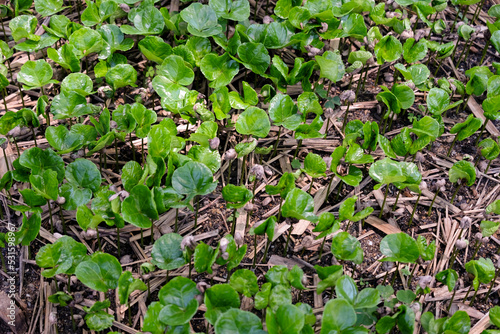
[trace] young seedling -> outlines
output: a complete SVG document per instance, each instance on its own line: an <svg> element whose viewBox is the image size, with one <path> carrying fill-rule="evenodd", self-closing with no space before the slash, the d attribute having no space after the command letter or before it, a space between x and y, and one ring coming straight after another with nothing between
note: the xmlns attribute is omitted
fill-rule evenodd
<svg viewBox="0 0 500 334"><path fill-rule="evenodd" d="M439 179L441 180L438 180L434 186L435 186L435 194L433 198L430 206L428 212L428 216L430 216L432 211L432 210L435 200L440 192L445 192L446 190L445 186L446 182L444 179Z"/></svg>
<svg viewBox="0 0 500 334"><path fill-rule="evenodd" d="M320 248L319 255L319 259L323 258L322 257L325 242L328 235L333 233L337 231L340 227L340 221L336 219L332 213L328 212L325 212L321 214L320 213L318 223L313 230L313 232L320 232L320 234L314 239L318 240L323 238Z"/></svg>
<svg viewBox="0 0 500 334"><path fill-rule="evenodd" d="M486 160L489 160L488 164L485 170L484 169L484 174L487 174L493 160L497 158L499 156L500 152L500 147L497 142L490 138L487 138L479 143L478 147L479 146L481 154ZM476 166L480 159L480 158L478 158L476 162Z"/></svg>
<svg viewBox="0 0 500 334"><path fill-rule="evenodd" d="M379 261L385 262L388 261L392 262L396 262L396 273L393 277L391 285L393 284L396 277L399 271L399 263L415 263L420 256L420 252L416 241L412 237L405 233L401 232L402 233L390 234L383 238L380 244L380 251L386 257Z"/></svg>
<svg viewBox="0 0 500 334"><path fill-rule="evenodd" d="M448 151L447 156L449 156L454 146L456 141L461 141L471 136L481 127L482 123L480 119L475 117L471 114L463 123L457 123L450 129L450 133L455 135L454 139Z"/></svg>
<svg viewBox="0 0 500 334"><path fill-rule="evenodd" d="M458 280L458 275L456 271L450 268L440 272L436 275L436 279L443 284L447 286L449 292L453 291L453 294L450 300L447 310L449 310L450 309L454 299L456 293L457 287L456 289L456 284Z"/></svg>
<svg viewBox="0 0 500 334"><path fill-rule="evenodd" d="M491 282L495 276L496 269L491 259L481 258L477 260L472 260L466 263L465 266L466 271L474 276L472 283L465 296L463 300L466 301L469 294L472 288L474 288L475 292L468 306L473 306L474 301L481 283L486 284Z"/></svg>
<svg viewBox="0 0 500 334"><path fill-rule="evenodd" d="M144 291L148 289L145 283L139 279L133 278L131 271L123 271L118 281L118 293L120 304L123 305L127 304L129 320L129 326L131 326L132 321L131 312L131 308L130 304L129 297L131 293L137 290Z"/></svg>
<svg viewBox="0 0 500 334"><path fill-rule="evenodd" d="M231 229L230 233L234 236L234 233L236 225L236 213L237 209L244 207L253 197L252 192L244 186L237 186L229 184L222 189L222 194L223 198L227 203L227 209L233 209L233 220Z"/></svg>
<svg viewBox="0 0 500 334"><path fill-rule="evenodd" d="M455 198L464 180L468 187L473 185L476 179L476 172L474 167L472 163L465 160L456 162L450 169L449 172L449 179L451 183L459 183L455 190L451 200L452 205Z"/></svg>
<svg viewBox="0 0 500 334"><path fill-rule="evenodd" d="M256 224L249 230L249 235L254 235L254 254L253 267L255 268L257 253L257 235L262 235L266 234L267 236L266 244L263 258L260 262L267 262L267 255L269 246L273 239L276 227L277 218L275 216L271 216L264 221Z"/></svg>
<svg viewBox="0 0 500 334"><path fill-rule="evenodd" d="M281 210L283 217L293 218L298 220L302 219L314 222L318 220L318 217L314 213L314 202L312 197L301 189L295 188L287 194ZM283 256L285 256L288 251L288 247L291 235L292 229L290 226Z"/></svg>
<svg viewBox="0 0 500 334"><path fill-rule="evenodd" d="M355 205L358 199L357 195L344 200L340 206L339 213L339 222L346 220L350 221L345 229L348 232L351 222L356 222L364 219L370 215L374 210L372 207L367 207L360 211L355 214Z"/></svg>
<svg viewBox="0 0 500 334"><path fill-rule="evenodd" d="M373 163L369 170L370 175L378 184L374 186L374 189L379 189L382 185L386 185L386 188L383 202L379 216L380 219L383 214L387 197L390 183L404 182L408 179L404 174L403 168L404 164L396 162L388 158L384 158L386 159L375 161L377 162Z"/></svg>
<svg viewBox="0 0 500 334"><path fill-rule="evenodd" d="M315 178L324 177L326 176L326 164L322 157L317 154L313 153L309 153L304 160L304 168L301 168L302 171L307 174L312 178L308 191L308 194L311 194L311 190L313 186Z"/></svg>
<svg viewBox="0 0 500 334"><path fill-rule="evenodd" d="M238 240L238 245L232 235L228 234L221 239L219 243L220 254L217 258L216 263L221 266L226 265L227 267L227 279L228 281L232 270L238 266L242 260L246 253L247 249L247 245L239 242L243 240Z"/></svg>

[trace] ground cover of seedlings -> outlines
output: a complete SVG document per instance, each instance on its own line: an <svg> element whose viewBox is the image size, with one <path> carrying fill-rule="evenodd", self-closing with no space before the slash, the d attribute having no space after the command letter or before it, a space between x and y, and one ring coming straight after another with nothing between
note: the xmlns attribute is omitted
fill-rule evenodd
<svg viewBox="0 0 500 334"><path fill-rule="evenodd" d="M1 271L0 332L5 333L288 333L498 333L500 328L499 286L500 139L500 4L490 0L426 1L335 1L331 0L227 1L75 1L22 0L0 5L2 39L0 43L0 83L3 99L0 108Z"/></svg>

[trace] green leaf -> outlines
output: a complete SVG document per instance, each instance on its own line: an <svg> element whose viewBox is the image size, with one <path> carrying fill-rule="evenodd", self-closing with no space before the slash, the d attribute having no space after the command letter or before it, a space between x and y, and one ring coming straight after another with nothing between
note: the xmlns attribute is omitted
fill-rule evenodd
<svg viewBox="0 0 500 334"><path fill-rule="evenodd" d="M253 272L247 269L239 269L231 275L229 284L238 292L250 298L254 295L259 291L259 287L257 282L257 278Z"/></svg>
<svg viewBox="0 0 500 334"><path fill-rule="evenodd" d="M27 90L42 87L51 83L56 83L59 81L52 80L53 72L52 67L44 60L39 60L35 61L28 61L22 65L21 69L18 74L18 81L26 84L22 87Z"/></svg>
<svg viewBox="0 0 500 334"><path fill-rule="evenodd" d="M69 183L72 183L82 188L88 188L95 192L99 189L101 182L101 175L96 165L90 161L85 159L80 158L69 164L66 168L65 176Z"/></svg>
<svg viewBox="0 0 500 334"><path fill-rule="evenodd" d="M269 240L273 240L276 225L277 219L275 216L271 216L257 226L255 225L250 229L249 234L252 235L261 235L266 234Z"/></svg>
<svg viewBox="0 0 500 334"><path fill-rule="evenodd" d="M346 300L352 305L354 305L355 300L358 294L358 290L356 284L352 278L346 275L345 275L341 277L340 277L337 282L335 287L335 291L337 295L337 298L342 298Z"/></svg>
<svg viewBox="0 0 500 334"><path fill-rule="evenodd" d="M295 178L292 173L287 173L286 171L281 177L277 185L275 186L270 185L266 185L265 189L268 194L271 195L275 195L280 194L281 198L286 198L287 194L292 190L295 188Z"/></svg>
<svg viewBox="0 0 500 334"><path fill-rule="evenodd" d="M161 322L160 323L159 316L160 312L164 306L159 302L152 302L148 307L147 311L144 317L144 324L142 328L143 331L147 331L153 334L164 334L167 326Z"/></svg>
<svg viewBox="0 0 500 334"><path fill-rule="evenodd" d="M295 130L302 122L302 117L297 112L297 107L294 103L290 96L279 93L272 98L269 105L269 115L275 126L283 126L287 129L291 130Z"/></svg>
<svg viewBox="0 0 500 334"><path fill-rule="evenodd" d="M87 27L82 28L77 30L69 36L69 44L74 47L74 51L75 50L79 59L83 58L83 57L95 52L99 52L103 49L104 45L104 41L101 35L96 31L92 29Z"/></svg>
<svg viewBox="0 0 500 334"><path fill-rule="evenodd" d="M221 57L213 53L209 53L201 61L200 69L206 78L211 81L209 87L217 89L226 86L232 81L234 77L239 71L239 66L238 62L232 59L228 53L224 53Z"/></svg>
<svg viewBox="0 0 500 334"><path fill-rule="evenodd" d="M23 246L29 246L32 241L36 239L40 230L41 224L41 216L39 212L32 214L28 219L23 212L22 224L19 230L14 233L15 243L16 245L20 244Z"/></svg>
<svg viewBox="0 0 500 334"><path fill-rule="evenodd" d="M125 34L132 35L145 35L160 34L163 30L165 26L165 22L161 13L154 5L154 1L143 1L139 6L132 9L130 11L128 14L128 20L134 24L134 27L126 25L121 25L120 27L121 31Z"/></svg>
<svg viewBox="0 0 500 334"><path fill-rule="evenodd" d="M94 253L90 259L82 262L77 266L75 272L76 276L83 284L92 289L103 292L106 292L111 289L115 289L118 285L118 281L122 272L121 266L118 260L112 255L100 252Z"/></svg>
<svg viewBox="0 0 500 334"><path fill-rule="evenodd" d="M465 179L467 184L469 186L474 184L476 177L476 173L475 168L471 162L464 160L462 160L455 163L450 169L448 174L450 182L455 183L459 180Z"/></svg>
<svg viewBox="0 0 500 334"><path fill-rule="evenodd" d="M134 279L130 271L124 271L121 275L118 281L118 290L119 300L122 305L126 304L131 293L137 290L143 291L147 290L146 284L139 279Z"/></svg>
<svg viewBox="0 0 500 334"><path fill-rule="evenodd" d="M189 64L184 61L180 56L175 55L171 55L166 58L158 68L157 75L163 76L168 83L174 83L186 86L192 83L194 79L194 73Z"/></svg>
<svg viewBox="0 0 500 334"><path fill-rule="evenodd" d="M199 292L196 288L196 284L192 281L184 277L176 277L161 289L159 295L160 302L165 305L160 312L159 317L160 321L171 326L178 326L188 323L197 311L198 307L198 301L194 298Z"/></svg>
<svg viewBox="0 0 500 334"><path fill-rule="evenodd" d="M153 221L158 219L158 214L151 190L144 185L137 185L130 191L130 195L122 203L122 212L124 220L140 228L150 228Z"/></svg>
<svg viewBox="0 0 500 334"><path fill-rule="evenodd" d="M240 306L240 301L238 293L228 284L217 284L210 288L205 291L204 302L207 308L205 315L206 320L211 324L215 324L222 314L230 309L234 308L238 309Z"/></svg>
<svg viewBox="0 0 500 334"><path fill-rule="evenodd" d="M314 215L314 202L312 197L304 191L297 188L295 188L288 193L282 206L282 213L284 217L288 217L298 219L303 219L315 222L319 218Z"/></svg>
<svg viewBox="0 0 500 334"><path fill-rule="evenodd" d="M427 241L425 237L421 235L419 235L416 240L419 251L421 258L425 261L430 261L434 259L436 248L435 240L431 241L429 245L428 246Z"/></svg>
<svg viewBox="0 0 500 334"><path fill-rule="evenodd" d="M232 333L237 334L262 334L267 333L262 330L262 325L261 321L259 317L250 312L237 309L231 309L226 312L222 314L215 324L214 327L216 334Z"/></svg>
<svg viewBox="0 0 500 334"><path fill-rule="evenodd" d="M451 332L459 334L466 334L470 332L471 326L471 321L469 315L464 311L461 310L456 312L449 318L444 322L443 327L443 332L446 333Z"/></svg>
<svg viewBox="0 0 500 334"><path fill-rule="evenodd" d="M218 248L214 250L213 248L201 241L196 247L194 253L194 267L197 272L200 273L206 272L210 274L212 273L212 267L216 260L218 255L219 250Z"/></svg>
<svg viewBox="0 0 500 334"><path fill-rule="evenodd" d="M379 160L372 164L369 170L369 174L374 180L380 184L387 184L404 181L406 178L403 174L403 170L401 164L392 160L388 158L384 158L386 159Z"/></svg>
<svg viewBox="0 0 500 334"><path fill-rule="evenodd" d="M301 333L302 328L304 327L305 319L304 313L296 305L289 304L279 306L277 310L274 312L271 310L267 310L266 319L266 323L268 330L269 334L288 333Z"/></svg>
<svg viewBox="0 0 500 334"><path fill-rule="evenodd" d="M351 327L355 325L356 321L356 314L353 308L346 299L334 299L327 302L325 306L322 318L321 334L327 334L333 332L339 332Z"/></svg>
<svg viewBox="0 0 500 334"><path fill-rule="evenodd" d="M390 261L404 263L414 263L418 259L420 255L418 247L416 241L410 236L402 232L388 235L383 238L380 244L380 249L381 253L386 257L380 261Z"/></svg>
<svg viewBox="0 0 500 334"><path fill-rule="evenodd" d="M326 176L326 164L322 157L317 154L313 153L309 153L304 160L304 168L301 170L306 173L313 178L323 177Z"/></svg>
<svg viewBox="0 0 500 334"><path fill-rule="evenodd" d="M452 134L456 134L457 137L456 137L458 141L461 141L469 137L475 133L481 126L482 122L479 118L475 118L472 114L468 116L468 118L462 123L458 123L453 126L450 130L451 135Z"/></svg>
<svg viewBox="0 0 500 334"><path fill-rule="evenodd" d="M106 80L112 87L114 91L120 88L127 86L137 87L136 83L137 81L137 71L131 65L127 64L118 64L110 69L105 76Z"/></svg>
<svg viewBox="0 0 500 334"><path fill-rule="evenodd" d="M428 48L426 43L423 39L416 43L414 38L410 38L406 40L403 46L403 57L407 63L414 63L421 60L426 56L428 52ZM417 83L414 84L418 85Z"/></svg>
<svg viewBox="0 0 500 334"><path fill-rule="evenodd" d="M341 57L337 54L330 51L326 51L322 56L315 56L315 59L318 64L320 68L320 78L328 78L331 82L335 83L340 80L341 80L345 72L343 63Z"/></svg>
<svg viewBox="0 0 500 334"><path fill-rule="evenodd" d="M218 24L217 19L217 15L215 11L210 6L199 3L192 3L191 5L181 11L180 15L184 21L188 23L187 29L192 35L202 37L208 37L212 36L217 35L222 32L222 27Z"/></svg>
<svg viewBox="0 0 500 334"><path fill-rule="evenodd" d="M387 35L380 40L375 46L374 53L377 59L377 62L380 66L386 62L390 62L398 60L403 52L403 48L401 44L398 39L391 35Z"/></svg>
<svg viewBox="0 0 500 334"><path fill-rule="evenodd" d="M489 221L481 221L480 226L481 232L483 237L490 237L494 235L500 226L500 220L499 222Z"/></svg>
<svg viewBox="0 0 500 334"><path fill-rule="evenodd" d="M213 182L213 175L209 168L203 164L198 162L188 162L183 166L175 170L172 177L172 187L180 194L188 195L191 198L197 195L205 195L211 193L217 187L217 182Z"/></svg>
<svg viewBox="0 0 500 334"><path fill-rule="evenodd" d="M19 164L24 167L30 169L33 174L41 174L45 170L54 170L57 174L57 179L60 183L64 177L64 162L60 156L59 156L50 149L43 150L37 147L34 147L24 151L19 159Z"/></svg>
<svg viewBox="0 0 500 334"><path fill-rule="evenodd" d="M219 0L212 0L208 3L214 10L219 18L222 18L235 21L244 21L249 18L250 12L250 5L248 0L237 0L233 1Z"/></svg>
<svg viewBox="0 0 500 334"><path fill-rule="evenodd" d="M52 244L48 244L42 247L38 252L35 259L38 266L46 269L42 271L42 276L49 278L57 274L65 273L70 275L74 273L77 265L86 257L87 249L84 245L67 236L63 236Z"/></svg>
<svg viewBox="0 0 500 334"><path fill-rule="evenodd" d="M265 73L270 64L270 57L268 52L266 48L263 44L259 43L248 42L240 45L237 50L237 53L243 65L255 73L261 75Z"/></svg>
<svg viewBox="0 0 500 334"><path fill-rule="evenodd" d="M9 23L9 27L15 42L17 42L23 38L26 38L30 40L36 41L40 41L40 37L34 34L38 23L37 19L31 15L16 15ZM32 5L29 3L29 7Z"/></svg>
<svg viewBox="0 0 500 334"><path fill-rule="evenodd" d="M44 170L39 174L34 174L30 175L29 179L34 191L38 194L44 197L47 201L51 199L56 201L58 197L58 185L59 183L57 179L57 174L55 171L47 169L48 170Z"/></svg>
<svg viewBox="0 0 500 334"><path fill-rule="evenodd" d="M489 314L490 321L497 327L500 328L500 306L494 306L494 307L490 309Z"/></svg>
<svg viewBox="0 0 500 334"><path fill-rule="evenodd" d="M292 304L292 297L291 292L289 286L280 284L273 287L271 293L269 297L269 306L272 310L274 313L281 306L283 305Z"/></svg>
<svg viewBox="0 0 500 334"><path fill-rule="evenodd" d="M485 159L489 160L493 160L497 158L499 156L500 152L500 147L497 142L490 138L486 138L480 142L478 146L481 148L481 154Z"/></svg>
<svg viewBox="0 0 500 334"><path fill-rule="evenodd" d="M223 198L227 203L227 208L240 208L244 206L248 201L252 199L253 196L250 190L243 186L237 186L229 184L222 189L222 194Z"/></svg>
<svg viewBox="0 0 500 334"><path fill-rule="evenodd" d="M152 258L152 263L161 269L168 270L173 270L181 267L187 263L183 255L180 245L181 245L182 237L175 233L170 233L164 235L154 242L151 254Z"/></svg>
<svg viewBox="0 0 500 334"><path fill-rule="evenodd" d="M318 284L317 291L318 294L322 293L325 290L330 287L334 287L338 279L342 276L343 272L343 267L340 265L336 265L325 267L323 267L316 265L314 267L318 275L321 280Z"/></svg>
<svg viewBox="0 0 500 334"><path fill-rule="evenodd" d="M447 269L445 270L440 272L436 275L436 279L440 282L444 284L448 287L449 292L452 292L456 285L456 283L458 279L458 275L456 271L452 269Z"/></svg>
<svg viewBox="0 0 500 334"><path fill-rule="evenodd" d="M244 112L240 114L236 123L236 129L238 133L245 135L251 135L263 138L267 136L270 130L270 123L269 118L266 112L260 108L254 107L248 107Z"/></svg>
<svg viewBox="0 0 500 334"><path fill-rule="evenodd" d="M487 206L486 211L488 214L492 214L493 213L499 215L500 215L500 199L493 202L489 205Z"/></svg>
<svg viewBox="0 0 500 334"><path fill-rule="evenodd" d="M198 146L194 146L188 151L187 157L194 161L202 163L210 169L212 173L216 173L220 169L221 165L221 158L220 153L216 150L212 150L208 147Z"/></svg>
<svg viewBox="0 0 500 334"><path fill-rule="evenodd" d="M340 232L333 237L331 249L332 253L336 258L347 261L351 261L357 264L361 264L363 261L363 251L360 243L356 238L352 236L347 232Z"/></svg>
<svg viewBox="0 0 500 334"><path fill-rule="evenodd" d="M163 63L166 57L172 54L172 48L169 44L165 43L163 39L157 36L147 36L138 42L138 47L141 52L147 59L155 62L159 64Z"/></svg>
<svg viewBox="0 0 500 334"><path fill-rule="evenodd" d="M97 311L99 312L94 312L90 313L85 316L85 319L87 326L90 329L96 331L101 331L105 329L109 328L113 325L114 317L114 316L103 311Z"/></svg>

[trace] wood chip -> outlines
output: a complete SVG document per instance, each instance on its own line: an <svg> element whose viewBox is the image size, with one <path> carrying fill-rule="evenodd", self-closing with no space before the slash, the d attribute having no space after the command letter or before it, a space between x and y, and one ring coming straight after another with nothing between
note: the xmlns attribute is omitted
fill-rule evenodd
<svg viewBox="0 0 500 334"><path fill-rule="evenodd" d="M400 229L374 216L370 216L366 218L365 217L365 222L369 224L378 229L386 234L391 234L403 232Z"/></svg>

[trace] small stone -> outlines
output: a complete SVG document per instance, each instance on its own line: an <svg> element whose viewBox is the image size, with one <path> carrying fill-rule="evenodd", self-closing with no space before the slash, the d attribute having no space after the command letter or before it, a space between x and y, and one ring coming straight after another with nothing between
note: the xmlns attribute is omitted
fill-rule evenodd
<svg viewBox="0 0 500 334"><path fill-rule="evenodd" d="M123 265L130 264L132 261L132 259L130 255L124 255L124 256L120 258L120 263Z"/></svg>
<svg viewBox="0 0 500 334"><path fill-rule="evenodd" d="M266 206L270 204L272 202L272 198L271 197L267 197L262 201L261 205L265 207Z"/></svg>

